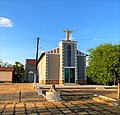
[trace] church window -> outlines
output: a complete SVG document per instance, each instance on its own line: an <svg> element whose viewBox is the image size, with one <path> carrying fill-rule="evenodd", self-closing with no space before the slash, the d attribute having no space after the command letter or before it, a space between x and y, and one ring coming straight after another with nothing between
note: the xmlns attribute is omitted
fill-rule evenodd
<svg viewBox="0 0 120 115"><path fill-rule="evenodd" d="M67 65L70 66L71 66L71 45L68 45L67 48L67 63L68 61Z"/></svg>

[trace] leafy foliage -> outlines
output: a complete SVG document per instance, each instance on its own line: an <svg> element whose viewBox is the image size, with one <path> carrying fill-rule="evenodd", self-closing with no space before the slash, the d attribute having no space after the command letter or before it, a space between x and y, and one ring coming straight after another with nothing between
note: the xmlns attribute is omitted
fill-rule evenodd
<svg viewBox="0 0 120 115"><path fill-rule="evenodd" d="M10 64L7 62L5 62L0 59L0 67L12 67L12 64Z"/></svg>
<svg viewBox="0 0 120 115"><path fill-rule="evenodd" d="M23 82L24 78L24 73L25 73L24 69L24 65L23 64L19 62L15 62L15 66L14 64L13 66L15 70L14 77L14 82Z"/></svg>
<svg viewBox="0 0 120 115"><path fill-rule="evenodd" d="M94 49L92 49L92 48L87 51L90 53L88 60L88 65L89 65L86 69L86 75L92 79L92 81L96 82L98 84L108 84L109 82L113 82L115 78L120 78L120 44L116 45L108 44L103 44L99 46Z"/></svg>

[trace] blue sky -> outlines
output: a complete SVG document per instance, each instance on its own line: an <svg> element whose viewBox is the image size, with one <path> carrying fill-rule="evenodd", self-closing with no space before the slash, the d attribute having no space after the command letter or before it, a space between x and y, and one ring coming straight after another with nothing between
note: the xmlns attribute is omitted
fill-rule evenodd
<svg viewBox="0 0 120 115"><path fill-rule="evenodd" d="M35 58L35 52L36 40L39 35L40 39L39 55L41 51L46 51L57 47L59 42L65 38L65 34L62 30L67 29L74 31L71 34L71 38L78 41L78 49L83 52L87 54L87 49L94 48L98 45L105 43L114 43L112 44L120 43L120 0L0 0L0 59L13 63L15 61L19 61L24 63L26 58Z"/></svg>

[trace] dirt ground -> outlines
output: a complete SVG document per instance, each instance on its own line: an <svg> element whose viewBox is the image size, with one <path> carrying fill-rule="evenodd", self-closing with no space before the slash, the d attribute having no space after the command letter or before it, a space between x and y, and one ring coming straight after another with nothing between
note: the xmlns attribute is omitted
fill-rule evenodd
<svg viewBox="0 0 120 115"><path fill-rule="evenodd" d="M0 83L0 93L16 93L20 91L24 92L28 92L31 91L29 92L34 91L36 90L33 90L33 86L32 83Z"/></svg>

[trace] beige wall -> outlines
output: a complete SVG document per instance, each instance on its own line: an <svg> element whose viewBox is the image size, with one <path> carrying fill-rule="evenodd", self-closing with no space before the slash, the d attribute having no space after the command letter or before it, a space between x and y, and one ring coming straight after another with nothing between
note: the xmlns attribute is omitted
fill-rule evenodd
<svg viewBox="0 0 120 115"><path fill-rule="evenodd" d="M46 54L45 54L38 64L38 69L39 81L42 80L44 81L46 78Z"/></svg>
<svg viewBox="0 0 120 115"><path fill-rule="evenodd" d="M0 81L8 81L12 82L12 71L0 71Z"/></svg>
<svg viewBox="0 0 120 115"><path fill-rule="evenodd" d="M59 80L59 74L60 62L59 64L60 55L58 54L48 54L48 75L47 80Z"/></svg>

